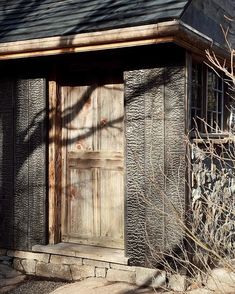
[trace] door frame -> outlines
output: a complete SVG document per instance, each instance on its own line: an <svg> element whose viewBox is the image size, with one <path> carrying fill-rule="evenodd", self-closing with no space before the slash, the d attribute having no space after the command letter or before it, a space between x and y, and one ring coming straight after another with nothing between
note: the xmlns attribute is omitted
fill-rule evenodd
<svg viewBox="0 0 235 294"><path fill-rule="evenodd" d="M48 145L48 244L55 244L61 242L61 211L62 175L62 164L61 149L62 145L61 114L60 92L56 74L56 70L54 69L52 74L49 76L48 85L48 99L49 119L48 126L49 124Z"/></svg>
<svg viewBox="0 0 235 294"><path fill-rule="evenodd" d="M64 140L62 132L62 110L60 84L56 69L56 66L48 77L48 115L49 119L48 124L49 128L48 137L48 203L48 243L53 245L61 242L61 226L64 221L61 216L62 203L64 198L63 195L64 191L63 187L62 170L64 166L63 161L63 140ZM125 136L125 100L124 103L124 159L124 179L123 177L124 185L124 212L123 210L124 225L123 229L124 233L124 247L125 249L126 239L126 209L125 184L126 180L125 175L125 155L126 151Z"/></svg>

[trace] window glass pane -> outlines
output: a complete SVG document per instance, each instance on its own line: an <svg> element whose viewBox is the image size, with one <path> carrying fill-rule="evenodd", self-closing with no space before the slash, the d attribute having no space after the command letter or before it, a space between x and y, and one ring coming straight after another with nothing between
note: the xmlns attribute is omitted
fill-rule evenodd
<svg viewBox="0 0 235 294"><path fill-rule="evenodd" d="M197 105L197 89L193 84L192 89L192 98L191 105L192 107L196 107Z"/></svg>
<svg viewBox="0 0 235 294"><path fill-rule="evenodd" d="M198 127L199 131L206 132L204 123L201 119L206 118L206 128L209 133L215 133L223 131L224 109L223 79L215 72L210 68L198 63L194 62L193 61L192 70L191 100L191 123L192 127Z"/></svg>
<svg viewBox="0 0 235 294"><path fill-rule="evenodd" d="M210 71L208 71L208 82L207 80L208 89L210 89L215 88L213 87L214 85L213 73Z"/></svg>
<svg viewBox="0 0 235 294"><path fill-rule="evenodd" d="M222 116L219 112L218 117L218 124L219 132L221 130L222 122Z"/></svg>
<svg viewBox="0 0 235 294"><path fill-rule="evenodd" d="M208 105L206 106L208 106L208 110L211 111L216 111L217 109L217 103L216 94L212 89L208 89L208 102L207 100Z"/></svg>
<svg viewBox="0 0 235 294"><path fill-rule="evenodd" d="M197 84L197 70L195 66L192 68L192 83L193 85Z"/></svg>
<svg viewBox="0 0 235 294"><path fill-rule="evenodd" d="M203 105L202 98L202 65L197 63L193 63L192 66L192 77L191 96L191 127L200 129L202 124L200 118L202 118L202 103Z"/></svg>
<svg viewBox="0 0 235 294"><path fill-rule="evenodd" d="M223 87L223 79L218 77L218 90L222 91Z"/></svg>
<svg viewBox="0 0 235 294"><path fill-rule="evenodd" d="M207 127L209 132L212 130L208 127L212 125L212 117L211 112L207 112L207 125L208 123Z"/></svg>
<svg viewBox="0 0 235 294"><path fill-rule="evenodd" d="M218 112L222 112L222 110L223 98L222 93L217 93L218 99Z"/></svg>
<svg viewBox="0 0 235 294"><path fill-rule="evenodd" d="M218 125L217 116L216 112L213 112L213 119L212 124L213 130L211 131L216 132Z"/></svg>

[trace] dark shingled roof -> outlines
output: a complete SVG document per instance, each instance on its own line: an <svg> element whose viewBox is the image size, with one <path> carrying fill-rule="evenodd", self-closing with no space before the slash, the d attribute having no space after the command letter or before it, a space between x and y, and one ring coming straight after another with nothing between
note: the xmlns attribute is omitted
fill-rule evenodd
<svg viewBox="0 0 235 294"><path fill-rule="evenodd" d="M98 0L8 0L0 0L0 42L6 42L39 38L57 36L71 35L77 33L99 31L101 30L133 26L145 24L156 23L163 20L171 20L180 17L184 10L189 0Z"/></svg>
<svg viewBox="0 0 235 294"><path fill-rule="evenodd" d="M225 28L230 27L231 36L234 40L234 22L229 22L228 18L235 19L235 0L130 0L7 0L0 0L0 43L14 41L35 39L48 37L72 35L80 33L100 31L110 29L135 26L149 24L154 24L162 21L178 19L220 44L224 44L224 37L221 30L221 24ZM227 16L227 19L223 16Z"/></svg>

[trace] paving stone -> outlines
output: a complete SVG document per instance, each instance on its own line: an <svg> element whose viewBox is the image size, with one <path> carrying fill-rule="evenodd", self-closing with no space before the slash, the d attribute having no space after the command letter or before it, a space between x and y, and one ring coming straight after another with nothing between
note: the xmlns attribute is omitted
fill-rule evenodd
<svg viewBox="0 0 235 294"><path fill-rule="evenodd" d="M21 263L21 259L15 258L14 257L13 264L13 268L18 271L23 272L24 271L23 267Z"/></svg>
<svg viewBox="0 0 235 294"><path fill-rule="evenodd" d="M26 274L35 274L36 270L36 261L31 259L24 259L26 260L22 260L21 262L23 269Z"/></svg>
<svg viewBox="0 0 235 294"><path fill-rule="evenodd" d="M148 286L155 287L153 288L165 287L166 283L166 272L154 269L145 268L141 267L136 267L136 284L139 286L143 286L143 285Z"/></svg>
<svg viewBox="0 0 235 294"><path fill-rule="evenodd" d="M131 293L148 294L152 294L156 293L152 290L149 290L137 289L135 285L131 285L126 283L121 282L117 283L111 283L104 279L98 278L89 278L82 281L70 284L57 289L51 293L49 294L105 294L112 294Z"/></svg>
<svg viewBox="0 0 235 294"><path fill-rule="evenodd" d="M65 280L72 280L71 272L70 271L70 267L67 265L61 265L49 263L45 263L39 262L36 265L36 275L39 276L47 277L52 278L57 278Z"/></svg>
<svg viewBox="0 0 235 294"><path fill-rule="evenodd" d="M59 264L63 264L74 265L72 264L78 265L82 265L82 260L81 258L71 257L55 255L51 255L50 262L50 263Z"/></svg>
<svg viewBox="0 0 235 294"><path fill-rule="evenodd" d="M3 254L3 256L7 254L7 250L5 249L0 249L0 256L2 256Z"/></svg>
<svg viewBox="0 0 235 294"><path fill-rule="evenodd" d="M88 259L83 259L83 264L85 265L89 265L93 266L98 267L110 268L110 264L107 262L100 261Z"/></svg>
<svg viewBox="0 0 235 294"><path fill-rule="evenodd" d="M86 265L79 266L77 265L71 265L70 267L72 275L72 279L76 281L77 280L79 280L90 277L94 277L95 275L95 268L94 266Z"/></svg>
<svg viewBox="0 0 235 294"><path fill-rule="evenodd" d="M13 258L9 256L0 256L0 262L6 261L11 262L12 262Z"/></svg>
<svg viewBox="0 0 235 294"><path fill-rule="evenodd" d="M0 264L0 272L1 276L3 276L5 278L14 278L22 274L20 273L22 272L17 271L11 267L6 265Z"/></svg>
<svg viewBox="0 0 235 294"><path fill-rule="evenodd" d="M216 291L220 291L222 293L235 293L235 273L228 270L224 268L219 268L212 270L211 274L208 279L206 284L206 288L210 290Z"/></svg>
<svg viewBox="0 0 235 294"><path fill-rule="evenodd" d="M3 264L10 266L12 265L13 258L8 256L0 256L0 263Z"/></svg>
<svg viewBox="0 0 235 294"><path fill-rule="evenodd" d="M136 276L135 272L131 271L125 271L114 269L108 269L106 277L108 281L113 282L125 282L133 284L135 283Z"/></svg>
<svg viewBox="0 0 235 294"><path fill-rule="evenodd" d="M106 277L107 269L105 268L101 268L97 267L95 270L95 276L99 278L105 278Z"/></svg>
<svg viewBox="0 0 235 294"><path fill-rule="evenodd" d="M3 287L17 284L25 280L26 276L24 275L21 275L11 278L4 279L0 280L0 288Z"/></svg>
<svg viewBox="0 0 235 294"><path fill-rule="evenodd" d="M31 259L47 263L49 260L50 254L44 253L37 253L21 251L8 250L7 253L8 256L20 258L25 259Z"/></svg>
<svg viewBox="0 0 235 294"><path fill-rule="evenodd" d="M135 272L136 271L136 267L132 266L128 266L119 264L112 263L111 262L110 267L114 269L124 270L131 271Z"/></svg>
<svg viewBox="0 0 235 294"><path fill-rule="evenodd" d="M171 290L176 291L182 292L186 290L187 286L187 279L185 275L175 274L174 274L169 277L169 281L168 286Z"/></svg>
<svg viewBox="0 0 235 294"><path fill-rule="evenodd" d="M12 290L17 286L15 285L11 285L9 286L1 287L0 290L0 294L6 293Z"/></svg>
<svg viewBox="0 0 235 294"><path fill-rule="evenodd" d="M185 292L188 294L221 294L225 292L220 293L222 292L220 292L218 293L217 291L217 293L213 291L214 290L210 290L203 288L199 288L201 289L196 289L189 291ZM232 294L231 292L230 294Z"/></svg>

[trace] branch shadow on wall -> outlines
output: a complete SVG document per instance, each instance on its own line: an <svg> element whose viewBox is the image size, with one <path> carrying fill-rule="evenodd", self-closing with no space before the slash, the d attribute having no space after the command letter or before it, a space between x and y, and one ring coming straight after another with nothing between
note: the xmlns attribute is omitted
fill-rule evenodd
<svg viewBox="0 0 235 294"><path fill-rule="evenodd" d="M11 87L13 88L6 90L12 95L13 105L9 113L10 116L15 118L8 122L2 113L2 160L1 179L2 183L1 192L1 235L0 240L2 247L22 249L31 249L32 245L37 244L47 244L47 212L45 208L46 199L44 190L46 173L45 171L47 163L43 159L46 149L55 139L46 137L53 123L50 117L49 119L45 100L42 105L33 104L30 100L30 95L35 95L33 88L30 91L29 86L17 88L16 83L21 82L13 80ZM152 88L161 87L165 86L172 81L172 77L167 75L165 71L159 77L149 78L132 89L131 93L125 101L125 107L138 102L140 96L145 96L146 90L151 91ZM96 88L94 85L90 85L79 101L67 109L64 110L61 115L61 120L66 122L68 126L83 108ZM123 120L123 116L105 124L101 122L96 128L92 128L75 137L65 141L60 139L56 142L61 146L70 145L88 138L96 132L108 127L113 128ZM29 10L25 9L24 15L26 18L29 11L36 11L37 6L44 1L34 1ZM127 118L138 123L140 120L151 119L151 114L146 112L143 117ZM13 15L13 12L5 15L4 22ZM68 42L68 46L74 41L72 36ZM46 93L42 93L37 97L39 102L41 97ZM77 30L76 28L66 33L71 34ZM17 24L11 29L13 30L17 28ZM56 111L54 108L49 111ZM100 10L104 8L102 4ZM13 127L9 131L9 126ZM4 100L9 99L5 96Z"/></svg>
<svg viewBox="0 0 235 294"><path fill-rule="evenodd" d="M1 183L1 206L2 210L1 217L1 241L3 247L25 248L26 247L30 248L34 243L46 243L45 239L40 241L40 232L38 235L39 240L29 240L35 233L32 229L36 230L37 226L32 218L32 215L38 208L34 206L40 203L30 198L29 192L31 184L31 191L37 192L37 187L40 191L40 184L39 175L46 172L45 166L40 166L40 154L40 147L46 153L45 145L52 143L54 138L47 139L48 130L48 126L52 126L52 122L48 119L44 101L39 112L35 113L33 108L38 106L38 102L30 100L29 94L34 95L34 99L43 99L39 96L44 94L41 88L40 94L35 96L34 89L29 90L26 80L18 81L3 81L1 87L1 93L3 105L1 116L2 138L1 150L2 154ZM77 103L66 109L62 114L62 118L68 125L77 116L96 88L96 86L91 85ZM101 123L95 128L88 130L78 137L71 138L65 142L60 141L59 145L71 144L89 137L98 130L109 127L116 127L115 125L123 120L123 116L105 124ZM131 99L125 102L127 108L128 104L138 100L138 95L144 95L144 89L154 87L158 84L161 86L165 77L159 77L159 79L149 80L147 85L141 85L133 91ZM6 102L10 96L12 100L8 120L6 118ZM43 204L37 210L40 216L44 217ZM17 88L16 83L20 85L21 81L25 86ZM31 212L32 206L34 210Z"/></svg>

